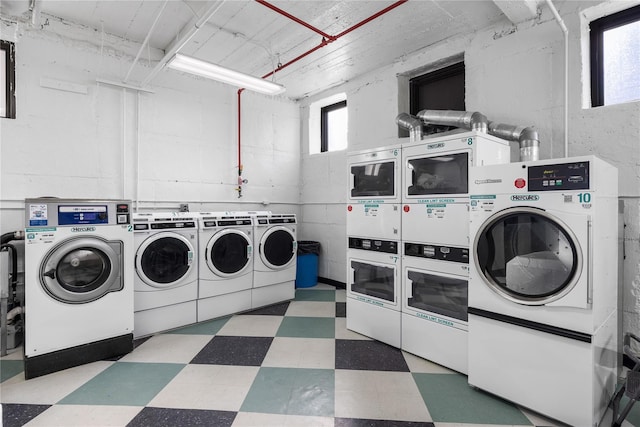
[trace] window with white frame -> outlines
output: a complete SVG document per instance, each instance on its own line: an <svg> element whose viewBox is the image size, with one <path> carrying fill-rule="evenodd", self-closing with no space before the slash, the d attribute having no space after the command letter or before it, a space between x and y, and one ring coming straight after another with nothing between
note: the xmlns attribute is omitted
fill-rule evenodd
<svg viewBox="0 0 640 427"><path fill-rule="evenodd" d="M348 113L346 95L342 93L318 101L310 105L309 122L309 153L312 154L344 150L348 148Z"/></svg>
<svg viewBox="0 0 640 427"><path fill-rule="evenodd" d="M611 105L640 100L640 5L593 20L589 25L590 36L591 80L591 107Z"/></svg>

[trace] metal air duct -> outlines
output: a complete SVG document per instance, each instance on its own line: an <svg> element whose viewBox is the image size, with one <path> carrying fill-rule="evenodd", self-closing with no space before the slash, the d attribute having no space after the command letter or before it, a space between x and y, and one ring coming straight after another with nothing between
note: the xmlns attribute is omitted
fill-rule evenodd
<svg viewBox="0 0 640 427"><path fill-rule="evenodd" d="M409 130L411 142L420 141L422 138L422 121L416 117L411 115L407 113L400 113L396 118L396 122L399 127L403 129Z"/></svg>
<svg viewBox="0 0 640 427"><path fill-rule="evenodd" d="M528 127L497 123L488 120L486 116L478 112L473 112L446 110L423 110L417 113L417 118L406 113L399 114L396 118L396 123L401 127L409 130L417 135L415 120L416 118L427 124L434 124L452 126L490 134L499 138L511 141L518 141L520 146L520 161L533 161L539 159L539 137L537 131L532 127ZM412 135L412 141L418 136ZM417 138L422 138L420 129L420 137Z"/></svg>

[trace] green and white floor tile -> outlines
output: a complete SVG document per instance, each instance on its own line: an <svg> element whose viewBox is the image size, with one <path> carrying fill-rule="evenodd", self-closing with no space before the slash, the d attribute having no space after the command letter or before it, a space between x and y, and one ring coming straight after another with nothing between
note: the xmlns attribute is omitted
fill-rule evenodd
<svg viewBox="0 0 640 427"><path fill-rule="evenodd" d="M295 300L246 313L209 321L139 340L134 351L116 360L96 362L30 380L24 381L21 349L0 359L0 396L3 426L129 426L178 427L187 426L244 427L255 426L312 427L403 427L554 426L558 423L468 386L465 376L348 330L345 323L346 291L320 284L312 288L297 290ZM640 404L629 416L624 426L640 425Z"/></svg>

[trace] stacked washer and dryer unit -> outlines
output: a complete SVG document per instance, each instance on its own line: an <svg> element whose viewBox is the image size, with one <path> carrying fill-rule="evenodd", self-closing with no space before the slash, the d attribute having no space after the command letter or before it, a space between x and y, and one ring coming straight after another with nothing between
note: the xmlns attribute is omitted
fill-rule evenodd
<svg viewBox="0 0 640 427"><path fill-rule="evenodd" d="M25 378L29 379L75 366L128 353L133 349L134 320L133 315L133 264L134 240L131 223L130 200L93 200L42 198L25 200L25 331L24 358Z"/></svg>
<svg viewBox="0 0 640 427"><path fill-rule="evenodd" d="M616 168L593 156L516 163L476 168L471 171L471 192L470 233L472 240L469 298L469 383L473 385L571 425L594 426L600 422L615 390L618 367L617 343L618 339L617 311L618 291L618 176Z"/></svg>
<svg viewBox="0 0 640 427"><path fill-rule="evenodd" d="M401 349L465 374L467 373L467 318L469 259L469 171L472 166L510 162L510 142L480 132L474 131L429 138L403 145L402 152L403 177L402 204L402 330Z"/></svg>

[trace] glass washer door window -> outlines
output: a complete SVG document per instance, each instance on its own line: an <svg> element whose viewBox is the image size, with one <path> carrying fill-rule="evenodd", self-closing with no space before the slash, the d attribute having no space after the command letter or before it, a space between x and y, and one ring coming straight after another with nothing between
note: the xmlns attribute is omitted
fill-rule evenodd
<svg viewBox="0 0 640 427"><path fill-rule="evenodd" d="M244 233L234 230L225 230L212 237L207 246L206 250L207 252L206 257L208 265L213 272L218 275L228 277L245 270L250 265L252 245Z"/></svg>
<svg viewBox="0 0 640 427"><path fill-rule="evenodd" d="M185 277L192 267L193 257L194 252L191 244L187 238L176 233L161 233L151 237L141 245L138 251L138 258L136 265L138 271L142 273L141 277L145 282L151 286L162 288L168 288L177 284L184 277Z"/></svg>
<svg viewBox="0 0 640 427"><path fill-rule="evenodd" d="M55 299L67 303L84 303L94 301L110 292L121 290L123 286L120 270L121 266L122 242L118 241L108 241L95 237L79 237L64 241L49 252L41 265L40 274L42 285L46 292Z"/></svg>
<svg viewBox="0 0 640 427"><path fill-rule="evenodd" d="M510 208L495 215L482 226L477 236L474 246L475 263L484 280L490 287L509 300L528 305L540 305L560 299L570 291L577 282L582 263L582 256L574 235L565 226L542 210L530 208Z"/></svg>
<svg viewBox="0 0 640 427"><path fill-rule="evenodd" d="M261 239L261 246L260 250L262 259L267 266L274 269L280 269L285 267L295 259L296 251L296 243L295 236L287 229L283 227L274 227L266 232Z"/></svg>

